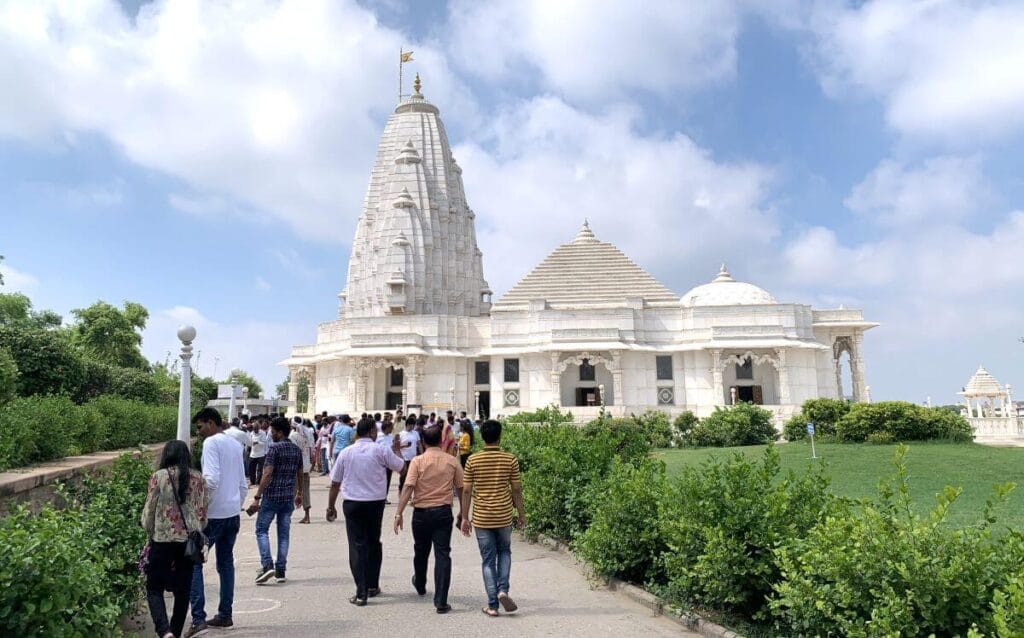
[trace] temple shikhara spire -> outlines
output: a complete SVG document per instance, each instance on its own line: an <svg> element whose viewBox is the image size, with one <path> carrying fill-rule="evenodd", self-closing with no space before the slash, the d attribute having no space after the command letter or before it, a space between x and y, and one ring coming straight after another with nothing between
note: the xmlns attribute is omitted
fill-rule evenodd
<svg viewBox="0 0 1024 638"><path fill-rule="evenodd" d="M416 74L410 95L403 95L385 124L356 227L337 319L319 324L315 344L295 347L284 364L290 369L289 399L295 400L301 378L309 380L309 411L352 412L404 409L409 412L454 410L487 417L554 405L572 410L574 417L588 420L603 412L622 416L651 408L675 414L687 409L702 417L721 406L743 401L767 406L780 426L809 398L828 397L870 401L862 343L865 332L879 324L865 320L860 309L816 309L804 304L778 302L766 289L736 278L723 262L717 273L684 273L695 285L681 297L622 251L585 217L573 237L573 202L551 202L552 215L565 210L565 243L550 242L554 249L492 304L475 227L475 214L466 199L462 171L453 155L438 108L426 99L422 79ZM687 228L662 228L656 232L685 234ZM413 55L400 50L400 71Z"/></svg>
<svg viewBox="0 0 1024 638"><path fill-rule="evenodd" d="M490 293L482 271L482 254L477 245L473 212L466 202L461 173L453 155L437 108L423 97L419 73L413 85L414 93L398 105L384 128L352 247L347 284L343 294L345 317L364 317L400 314L479 316L490 308L484 297Z"/></svg>

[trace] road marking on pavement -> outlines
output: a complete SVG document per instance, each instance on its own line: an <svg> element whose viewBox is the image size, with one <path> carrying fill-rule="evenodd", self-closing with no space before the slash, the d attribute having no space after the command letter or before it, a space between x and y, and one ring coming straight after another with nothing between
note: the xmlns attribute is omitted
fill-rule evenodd
<svg viewBox="0 0 1024 638"><path fill-rule="evenodd" d="M235 614L252 614L263 613L275 610L282 606L282 602L278 600L265 598L251 598L244 601L235 601L233 612ZM269 603L269 606L265 608L252 610L239 610L238 607L240 602L243 604L247 602L258 602Z"/></svg>

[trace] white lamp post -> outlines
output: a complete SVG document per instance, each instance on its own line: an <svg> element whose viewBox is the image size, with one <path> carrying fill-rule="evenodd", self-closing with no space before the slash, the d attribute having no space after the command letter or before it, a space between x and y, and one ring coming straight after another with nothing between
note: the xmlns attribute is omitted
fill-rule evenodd
<svg viewBox="0 0 1024 638"><path fill-rule="evenodd" d="M179 395L177 439L185 442L191 447L190 425L191 411L191 373L190 360L192 356L192 343L196 336L196 329L191 326L182 326L177 330L177 335L182 344L180 357L181 361Z"/></svg>
<svg viewBox="0 0 1024 638"><path fill-rule="evenodd" d="M403 388L401 392L401 405L403 414L408 414L407 399L407 389Z"/></svg>
<svg viewBox="0 0 1024 638"><path fill-rule="evenodd" d="M480 391L474 391L475 405L475 419L481 419L480 410Z"/></svg>
<svg viewBox="0 0 1024 638"><path fill-rule="evenodd" d="M229 401L228 415L227 416L229 423L235 416L236 404L235 399L237 384L237 378L233 375L230 380L231 382L231 395Z"/></svg>

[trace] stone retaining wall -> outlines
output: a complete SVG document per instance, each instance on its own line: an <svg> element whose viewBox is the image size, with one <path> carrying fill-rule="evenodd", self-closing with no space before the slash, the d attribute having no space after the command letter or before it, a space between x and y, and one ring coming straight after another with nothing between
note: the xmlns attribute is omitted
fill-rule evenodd
<svg viewBox="0 0 1024 638"><path fill-rule="evenodd" d="M85 475L101 473L109 469L116 458L127 452L139 452L140 448L110 451L80 456L75 456L0 473L0 516L6 515L9 510L19 504L27 504L33 512L38 512L46 504L51 503L59 507L63 505L56 492L56 486L62 482L79 483ZM164 443L140 446L145 450L157 455L163 451Z"/></svg>

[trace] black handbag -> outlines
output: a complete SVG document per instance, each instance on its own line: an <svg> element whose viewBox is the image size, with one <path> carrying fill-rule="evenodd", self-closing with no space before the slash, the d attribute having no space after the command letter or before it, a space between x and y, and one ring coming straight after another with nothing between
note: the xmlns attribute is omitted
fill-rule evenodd
<svg viewBox="0 0 1024 638"><path fill-rule="evenodd" d="M202 531L196 530L189 531L187 521L183 511L181 503L178 496L178 491L174 487L172 482L172 491L181 516L183 525L187 533L187 539L185 545L185 557L195 563L200 564L204 563L206 558L205 549L208 541Z"/></svg>

